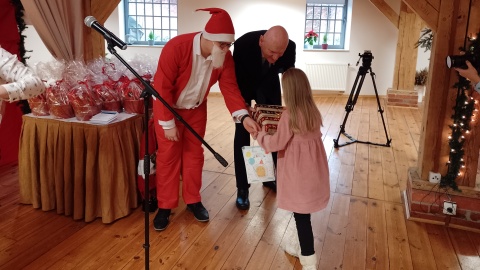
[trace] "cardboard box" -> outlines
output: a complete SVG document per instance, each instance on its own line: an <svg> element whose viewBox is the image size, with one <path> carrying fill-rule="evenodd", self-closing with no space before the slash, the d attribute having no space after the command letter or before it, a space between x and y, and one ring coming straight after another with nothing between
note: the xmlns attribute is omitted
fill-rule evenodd
<svg viewBox="0 0 480 270"><path fill-rule="evenodd" d="M256 122L260 124L263 130L270 134L274 134L277 130L278 122L280 118L282 113L285 109L285 107L277 105L271 105L255 104L255 113L253 114L253 118Z"/></svg>

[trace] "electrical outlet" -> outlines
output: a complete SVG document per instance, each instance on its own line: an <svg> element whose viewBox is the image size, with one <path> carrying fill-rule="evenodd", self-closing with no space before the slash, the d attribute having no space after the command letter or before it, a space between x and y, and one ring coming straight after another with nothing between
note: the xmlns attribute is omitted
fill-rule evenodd
<svg viewBox="0 0 480 270"><path fill-rule="evenodd" d="M447 215L456 215L456 210L457 206L455 202L449 201L444 201L443 208L443 213Z"/></svg>
<svg viewBox="0 0 480 270"><path fill-rule="evenodd" d="M441 174L439 173L435 173L430 171L429 174L429 182L432 183L439 183L441 179Z"/></svg>

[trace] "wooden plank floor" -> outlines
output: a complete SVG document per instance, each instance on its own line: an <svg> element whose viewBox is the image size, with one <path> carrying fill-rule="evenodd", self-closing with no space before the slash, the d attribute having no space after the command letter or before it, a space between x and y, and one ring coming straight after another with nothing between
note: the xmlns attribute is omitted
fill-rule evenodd
<svg viewBox="0 0 480 270"><path fill-rule="evenodd" d="M480 269L480 234L406 220L401 195L406 186L407 168L416 166L422 117L422 109L413 108L385 107L385 119L389 136L393 139L391 148L357 143L336 149L333 144L345 115L346 96L316 96L315 100L322 113L324 120L322 131L331 171L331 200L324 210L312 215L319 269ZM301 269L298 259L286 255L281 248L282 243L289 241L295 234L294 220L291 213L277 208L275 194L259 184L252 185L250 191L251 207L249 211L239 211L235 206L236 192L233 163L233 142L234 126L221 98L213 95L209 100L208 122L206 141L230 163L226 169L216 161L211 153L206 150L202 192L203 202L209 211L211 220L207 223L197 222L183 203L174 210L170 226L164 232L156 232L150 226L150 269ZM129 216L106 226L98 219L90 223L75 221L70 217L58 215L54 211L46 212L19 203L18 186L18 166L0 167L0 269L144 269L144 216L139 207ZM360 97L348 118L345 131L359 140L387 143L375 98ZM341 135L341 144L346 139Z"/></svg>

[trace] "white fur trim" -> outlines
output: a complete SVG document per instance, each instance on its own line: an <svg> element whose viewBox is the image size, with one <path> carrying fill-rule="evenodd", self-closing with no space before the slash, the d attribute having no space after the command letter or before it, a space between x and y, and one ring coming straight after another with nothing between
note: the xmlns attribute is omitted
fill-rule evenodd
<svg viewBox="0 0 480 270"><path fill-rule="evenodd" d="M234 34L217 34L209 33L204 30L205 31L202 31L204 38L205 38L212 41L223 42L234 42L235 40Z"/></svg>

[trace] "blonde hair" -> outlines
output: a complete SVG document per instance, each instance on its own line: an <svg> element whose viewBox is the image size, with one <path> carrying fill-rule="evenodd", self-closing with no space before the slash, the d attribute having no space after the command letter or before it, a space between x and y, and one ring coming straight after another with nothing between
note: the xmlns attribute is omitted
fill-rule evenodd
<svg viewBox="0 0 480 270"><path fill-rule="evenodd" d="M321 114L314 102L309 81L305 73L301 69L291 68L283 73L282 80L283 96L285 104L290 113L289 126L293 133L304 133L313 131L320 128L322 125L322 119Z"/></svg>

